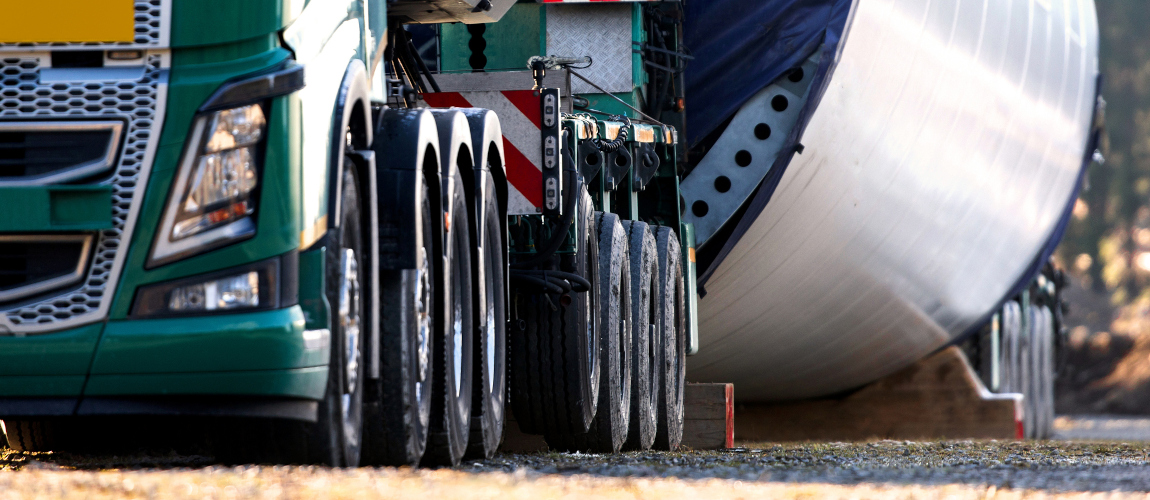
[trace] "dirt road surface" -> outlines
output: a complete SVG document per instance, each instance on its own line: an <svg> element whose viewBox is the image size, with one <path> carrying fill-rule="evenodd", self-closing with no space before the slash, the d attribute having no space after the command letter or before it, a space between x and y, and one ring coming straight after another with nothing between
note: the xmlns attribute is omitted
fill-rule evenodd
<svg viewBox="0 0 1150 500"><path fill-rule="evenodd" d="M747 443L739 448L721 451L643 452L603 455L548 453L498 456L492 460L469 462L455 470L364 468L351 470L287 466L221 466L208 456L147 453L112 456L0 452L0 500L53 498L72 499L374 499L428 499L481 498L538 500L548 498L803 498L923 498L928 499L1101 498L1147 497L1150 487L1150 443L1127 441L974 442L970 441L835 443ZM1059 432L1087 425L1078 419L1062 419Z"/></svg>

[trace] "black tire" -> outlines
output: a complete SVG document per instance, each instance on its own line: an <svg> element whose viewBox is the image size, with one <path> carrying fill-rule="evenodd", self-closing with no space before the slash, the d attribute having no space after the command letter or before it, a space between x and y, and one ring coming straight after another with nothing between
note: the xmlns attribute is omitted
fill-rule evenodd
<svg viewBox="0 0 1150 500"><path fill-rule="evenodd" d="M57 445L55 422L44 420L4 420L3 422L7 445L10 449L20 452L43 452L54 451Z"/></svg>
<svg viewBox="0 0 1150 500"><path fill-rule="evenodd" d="M490 175L483 175L483 181L486 185L482 192L485 197L477 202L482 219L476 221L472 235L480 244L474 246L473 260L477 263L473 271L475 315L475 350L473 398L469 440L465 458L491 458L497 450L503 436L504 410L507 389L506 344L506 295L502 216L495 195L495 187ZM479 280L479 266L484 268L484 280Z"/></svg>
<svg viewBox="0 0 1150 500"><path fill-rule="evenodd" d="M661 322L658 334L662 344L655 369L660 372L661 387L658 401L657 430L654 448L662 450L675 450L679 448L683 433L686 350L686 300L683 276L681 247L677 233L669 227L658 227L655 232L659 269L658 282L660 287L655 301L659 305Z"/></svg>
<svg viewBox="0 0 1150 500"><path fill-rule="evenodd" d="M340 385L332 386L332 374L329 374L329 390L335 390L337 397L333 422L337 428L333 439L322 436L317 448L322 463L357 468L361 459L364 388L366 381L364 352L366 343L363 306L365 302L364 284L369 283L364 262L363 220L359 195L360 189L351 158L345 157L341 193L338 255L328 261L330 290L329 299L333 305L332 332L332 367L342 368L335 382ZM340 352L334 353L338 345ZM324 403L319 408L324 411Z"/></svg>
<svg viewBox="0 0 1150 500"><path fill-rule="evenodd" d="M597 228L599 244L600 336L600 381L598 409L587 433L548 435L544 438L552 449L575 452L608 453L618 452L625 442L629 429L632 363L630 265L626 234L617 215L609 213L597 213Z"/></svg>
<svg viewBox="0 0 1150 500"><path fill-rule="evenodd" d="M594 229L595 220L590 196L583 190L575 217L575 230L585 251L578 254L559 254L544 268L576 273L591 283L591 288L588 292L570 294L565 300L560 294L538 293L532 288L516 287L512 307L523 330L509 335L510 353L510 402L520 429L527 434L571 434L587 432L596 413L600 373L598 360L599 340L598 242Z"/></svg>
<svg viewBox="0 0 1150 500"><path fill-rule="evenodd" d="M435 277L440 264L437 254L436 225L439 209L433 205L426 180L420 175L417 190L420 195L420 225L416 226L416 234L410 235L416 242L416 269L382 271L380 278L381 360L379 380L370 386L369 403L365 417L365 445L363 453L364 462L373 465L417 465L425 452L430 421L433 371L432 355L435 345L434 328L440 314L435 307L435 297L438 286Z"/></svg>
<svg viewBox="0 0 1150 500"><path fill-rule="evenodd" d="M1031 344L1032 362L1032 379L1031 410L1035 414L1033 439L1050 439L1053 430L1054 408L1053 396L1054 374L1054 325L1053 314L1046 305L1035 305L1033 309L1035 318Z"/></svg>
<svg viewBox="0 0 1150 500"><path fill-rule="evenodd" d="M656 438L661 371L653 369L659 361L659 352L662 348L662 343L658 336L658 331L661 324L660 309L655 300L659 289L659 272L655 239L647 224L639 221L622 221L623 227L628 232L629 256L631 266L633 354L630 428L624 450L643 450L650 449Z"/></svg>
<svg viewBox="0 0 1150 500"><path fill-rule="evenodd" d="M422 460L423 465L436 466L454 466L460 463L468 444L472 397L474 320L471 259L471 242L468 227L469 212L460 175L456 172L449 180L454 186L449 190L448 213L450 224L444 234L441 287L437 299L441 305L442 319L437 326L438 347L435 351L435 365L431 413L431 423L427 449Z"/></svg>
<svg viewBox="0 0 1150 500"><path fill-rule="evenodd" d="M342 177L339 223L336 240L327 250L326 294L332 309L330 324L330 350L329 371L324 397L319 403L316 423L287 420L237 420L224 423L213 437L217 458L230 463L320 464L336 467L355 467L359 465L362 450L363 396L365 383L363 330L360 326L362 318L364 272L357 264L363 260L362 220L360 215L359 190L354 169L347 168ZM345 158L345 165L352 165L352 160Z"/></svg>

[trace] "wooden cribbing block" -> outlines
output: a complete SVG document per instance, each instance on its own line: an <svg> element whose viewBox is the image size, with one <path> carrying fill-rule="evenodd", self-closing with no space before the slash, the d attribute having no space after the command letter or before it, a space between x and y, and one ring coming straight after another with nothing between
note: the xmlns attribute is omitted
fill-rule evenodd
<svg viewBox="0 0 1150 500"><path fill-rule="evenodd" d="M687 383L684 392L684 424L682 446L697 450L731 448L734 440L734 407L733 384L725 383Z"/></svg>
<svg viewBox="0 0 1150 500"><path fill-rule="evenodd" d="M846 396L785 403L734 405L738 416L740 441L840 441L878 439L920 440L925 439L1021 439L1022 396L1018 394L993 394L983 386L959 348L950 347L914 364L906 369L872 383Z"/></svg>

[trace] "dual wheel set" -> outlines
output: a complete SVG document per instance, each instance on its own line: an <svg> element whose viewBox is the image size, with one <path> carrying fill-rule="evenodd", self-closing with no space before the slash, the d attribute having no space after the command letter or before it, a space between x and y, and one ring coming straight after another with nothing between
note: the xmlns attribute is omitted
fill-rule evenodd
<svg viewBox="0 0 1150 500"><path fill-rule="evenodd" d="M1058 292L1063 275L1048 264L1029 289L1018 297L1007 301L991 326L983 331L975 340L978 352L971 359L976 359L983 382L995 392L1022 394L1022 436L1028 439L1047 439L1052 436L1054 416L1054 388L1057 371L1057 352L1062 336L1062 302Z"/></svg>
<svg viewBox="0 0 1150 500"><path fill-rule="evenodd" d="M522 432L542 435L552 450L607 453L623 450L677 449L682 437L686 340L686 309L680 241L674 229L619 218L616 214L595 211L589 194L577 191L573 222L577 251L548 256L529 254L511 265L511 322L509 326L510 407ZM584 291L547 285L570 274L582 277ZM522 221L514 216L510 234L517 234Z"/></svg>

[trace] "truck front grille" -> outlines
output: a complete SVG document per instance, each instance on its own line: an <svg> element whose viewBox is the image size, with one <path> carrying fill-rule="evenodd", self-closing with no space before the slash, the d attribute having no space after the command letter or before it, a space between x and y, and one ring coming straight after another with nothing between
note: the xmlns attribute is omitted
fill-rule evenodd
<svg viewBox="0 0 1150 500"><path fill-rule="evenodd" d="M163 112L163 96L167 77L164 55L148 53L143 60L144 70L140 79L103 81L42 81L40 77L41 62L46 62L47 53L0 54L0 125L10 126L0 141L0 158L14 161L0 162L0 185L57 183L63 181L108 184L112 189L112 228L93 233L88 260L78 279L52 282L53 286L22 290L18 298L14 292L0 297L0 333L7 331L23 333L49 332L105 319L126 253L135 216L151 165L152 146L158 141ZM59 257L65 250L55 250L60 262L40 260L38 274L8 275L0 288L20 287L14 280L25 283L51 281L51 275L77 263L74 247L68 257ZM28 122L56 130L56 138L28 136ZM49 151L39 145L60 140L75 141L75 151ZM23 265L17 257L2 265L5 270ZM78 169L76 164L91 165L109 161L108 166ZM90 128L64 131L60 126L81 126ZM36 242L50 244L50 235L45 235ZM32 178L44 174L52 176L49 180ZM102 159L96 159L96 150L101 150ZM13 180L12 176L24 176L22 181ZM109 140L108 131L119 140ZM22 153L25 158L12 158Z"/></svg>
<svg viewBox="0 0 1150 500"><path fill-rule="evenodd" d="M78 283L83 278L94 235L0 235L0 303L19 301Z"/></svg>

